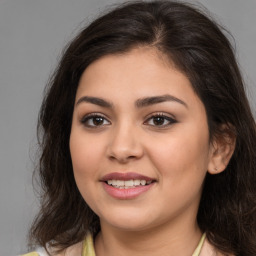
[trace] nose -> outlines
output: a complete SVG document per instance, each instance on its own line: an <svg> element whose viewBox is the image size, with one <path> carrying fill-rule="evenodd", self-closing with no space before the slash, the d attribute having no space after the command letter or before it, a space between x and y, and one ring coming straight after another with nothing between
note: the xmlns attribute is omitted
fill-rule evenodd
<svg viewBox="0 0 256 256"><path fill-rule="evenodd" d="M109 141L108 147L107 150L107 154L109 159L118 161L120 163L126 163L132 160L139 159L143 156L144 153L138 130L138 128L134 127L133 126L126 123L126 124L121 125L115 129L112 130L112 135Z"/></svg>

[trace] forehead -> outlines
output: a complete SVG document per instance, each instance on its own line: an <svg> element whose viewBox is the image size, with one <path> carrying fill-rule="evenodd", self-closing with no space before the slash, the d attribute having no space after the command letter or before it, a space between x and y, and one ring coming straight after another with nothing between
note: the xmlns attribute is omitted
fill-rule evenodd
<svg viewBox="0 0 256 256"><path fill-rule="evenodd" d="M148 87L148 89L159 91L164 84L187 84L190 88L191 86L190 82L186 76L176 68L174 64L165 55L153 48L146 47L134 48L128 52L120 54L113 54L104 56L90 64L83 73L80 80L78 90L78 95L82 91L89 91L93 90L95 92L103 90L110 90L114 86L120 89L124 90L127 84L128 85L126 89L132 90L137 88L136 92L143 88Z"/></svg>

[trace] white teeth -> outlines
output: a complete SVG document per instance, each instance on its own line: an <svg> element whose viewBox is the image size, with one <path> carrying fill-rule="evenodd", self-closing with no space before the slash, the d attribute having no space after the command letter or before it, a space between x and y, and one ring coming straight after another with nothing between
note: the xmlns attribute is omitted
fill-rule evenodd
<svg viewBox="0 0 256 256"><path fill-rule="evenodd" d="M116 185L120 187L120 186L124 186L125 185L125 181L121 180L117 180L117 184Z"/></svg>
<svg viewBox="0 0 256 256"><path fill-rule="evenodd" d="M142 186L146 185L146 181L145 180L141 180L141 185L144 185Z"/></svg>
<svg viewBox="0 0 256 256"><path fill-rule="evenodd" d="M141 186L139 185L145 186L146 184L148 185L152 183L152 181L140 180L124 180L126 181L122 180L108 180L107 183L109 185L111 185L117 188L122 189L126 189L133 188L137 186Z"/></svg>
<svg viewBox="0 0 256 256"><path fill-rule="evenodd" d="M140 180L134 180L134 184L135 186L139 186L140 184Z"/></svg>
<svg viewBox="0 0 256 256"><path fill-rule="evenodd" d="M133 180L127 180L129 181L124 181L124 184L126 187L130 186L134 186L134 184Z"/></svg>

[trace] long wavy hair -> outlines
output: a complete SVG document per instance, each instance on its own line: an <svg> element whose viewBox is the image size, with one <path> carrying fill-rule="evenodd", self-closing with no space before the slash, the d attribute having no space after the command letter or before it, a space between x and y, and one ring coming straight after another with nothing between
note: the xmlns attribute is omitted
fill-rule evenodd
<svg viewBox="0 0 256 256"><path fill-rule="evenodd" d="M246 95L241 75L234 55L234 51L225 31L199 8L179 1L155 1L149 2L137 1L122 4L101 16L80 32L65 49L58 66L48 84L39 115L38 127L41 156L38 171L42 190L40 211L35 219L30 232L30 243L44 246L48 244L62 250L84 239L85 234L89 231L95 234L100 230L99 219L86 203L78 191L74 178L69 147L69 142L74 102L79 80L83 72L91 63L105 55L111 54L124 53L139 46L145 46L154 48L166 55L177 67L182 72L188 77L195 91L205 106L210 134L210 140L215 136L223 137L236 136L236 145L234 153L225 171L216 175L207 174L206 176L197 218L198 224L202 232L205 232L209 241L222 252L246 256L256 255L256 133L255 124ZM223 123L226 128L223 132Z"/></svg>

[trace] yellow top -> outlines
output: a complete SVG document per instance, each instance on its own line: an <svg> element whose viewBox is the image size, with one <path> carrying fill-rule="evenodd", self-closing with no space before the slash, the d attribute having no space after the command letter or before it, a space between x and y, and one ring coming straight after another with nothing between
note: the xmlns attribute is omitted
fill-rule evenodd
<svg viewBox="0 0 256 256"><path fill-rule="evenodd" d="M87 235L83 243L83 245L82 256L95 256L94 244L93 243L93 238L91 234ZM196 249L192 255L193 256L199 256L201 250L205 239L205 234L203 234ZM32 252L24 255L21 256L42 256L38 253L36 252ZM41 255L44 256L48 256L46 255Z"/></svg>
<svg viewBox="0 0 256 256"><path fill-rule="evenodd" d="M32 252L27 254L21 255L24 256L36 256L40 255L36 252Z"/></svg>
<svg viewBox="0 0 256 256"><path fill-rule="evenodd" d="M82 256L95 256L95 252L94 247L93 238L91 234L87 235L87 236L83 244L83 247Z"/></svg>

